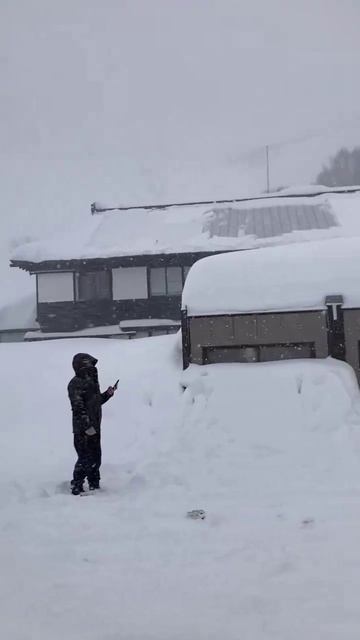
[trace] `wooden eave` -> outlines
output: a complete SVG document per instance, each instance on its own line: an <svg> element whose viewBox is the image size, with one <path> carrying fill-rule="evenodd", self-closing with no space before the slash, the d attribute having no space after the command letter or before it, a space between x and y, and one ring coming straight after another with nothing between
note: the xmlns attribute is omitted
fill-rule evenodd
<svg viewBox="0 0 360 640"><path fill-rule="evenodd" d="M223 250L218 251L183 252L175 253L144 254L127 256L96 258L73 259L67 260L48 260L39 262L35 262L18 260L11 260L10 266L14 268L19 268L30 273L65 271L80 271L110 269L119 267L142 266L148 266L152 267L161 266L182 266L191 265L197 260L212 255L227 252Z"/></svg>

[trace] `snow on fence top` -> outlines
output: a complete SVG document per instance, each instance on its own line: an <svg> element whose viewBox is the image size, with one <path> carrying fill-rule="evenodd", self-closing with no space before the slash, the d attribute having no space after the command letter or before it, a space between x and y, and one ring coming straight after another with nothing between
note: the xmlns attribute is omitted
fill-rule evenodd
<svg viewBox="0 0 360 640"><path fill-rule="evenodd" d="M301 243L285 246L265 248L255 251L235 252L208 257L198 261L191 269L188 275L183 292L183 306L190 316L295 310L321 309L325 308L325 295L340 294L344 297L344 307L360 307L360 237L324 241Z"/></svg>
<svg viewBox="0 0 360 640"><path fill-rule="evenodd" d="M80 231L59 235L54 241L29 243L18 248L12 257L12 261L37 263L48 260L63 260L119 257L145 254L176 253L246 249L255 247L335 237L360 235L360 193L355 191L333 190L322 187L310 187L283 191L279 194L222 203L207 203L182 206L176 205L158 209L146 209L122 210L87 217L86 224L82 221Z"/></svg>

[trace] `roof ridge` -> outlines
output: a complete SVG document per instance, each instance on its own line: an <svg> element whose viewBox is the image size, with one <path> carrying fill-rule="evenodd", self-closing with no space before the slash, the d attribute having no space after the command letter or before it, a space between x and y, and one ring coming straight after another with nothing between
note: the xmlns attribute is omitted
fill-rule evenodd
<svg viewBox="0 0 360 640"><path fill-rule="evenodd" d="M346 187L338 187L320 188L316 189L314 184L314 192L303 193L294 191L294 193L282 192L276 192L263 194L256 196L248 196L239 198L206 200L202 201L177 202L169 203L145 205L116 206L114 207L103 207L95 201L91 205L91 214L94 215L107 212L120 211L151 210L164 210L172 208L191 206L226 204L283 198L300 198L309 197L309 198L332 193L339 194L353 193L360 192L360 186Z"/></svg>

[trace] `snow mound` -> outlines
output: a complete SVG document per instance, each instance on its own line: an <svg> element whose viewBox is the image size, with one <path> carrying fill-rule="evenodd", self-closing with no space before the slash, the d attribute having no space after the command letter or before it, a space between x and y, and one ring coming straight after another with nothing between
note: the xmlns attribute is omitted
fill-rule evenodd
<svg viewBox="0 0 360 640"><path fill-rule="evenodd" d="M15 302L9 303L0 308L0 330L9 330L38 328L38 324L36 320L36 301L33 294L28 296L23 297Z"/></svg>
<svg viewBox="0 0 360 640"><path fill-rule="evenodd" d="M311 362L306 360L296 363L289 361L281 363L192 366L183 376L187 408L186 427L189 443L193 440L188 459L197 458L190 477L196 476L196 466L206 470L205 487L212 475L217 474L217 486L236 487L237 494L247 501L250 487L251 499L258 494L275 493L309 491L322 487L327 491L332 484L335 489L347 484L349 468L344 476L343 461L335 443L342 438L344 422L349 420L359 396L354 374L350 368L330 359Z"/></svg>
<svg viewBox="0 0 360 640"><path fill-rule="evenodd" d="M115 640L121 638L156 640L178 639L219 640L286 638L302 640L313 636L357 640L360 621L357 592L360 555L357 530L360 524L359 424L360 420L359 393L353 372L347 365L331 360L239 365L192 366L183 373L178 335L134 341L85 339L32 344L1 344L0 387L2 391L0 494L0 560L2 571L0 614L4 638ZM71 360L75 351L90 351L99 358L100 379L104 387L120 378L118 395L104 407L103 438L103 492L81 500L65 492L74 460L66 385L71 375ZM193 520L185 516L191 509L205 509L206 520Z"/></svg>
<svg viewBox="0 0 360 640"><path fill-rule="evenodd" d="M193 315L264 311L277 311L311 309L325 309L325 295L342 294L344 298L344 307L360 307L360 263L358 259L360 251L360 237L354 237L259 249L255 251L237 252L204 258L193 265L186 280L183 292L183 306L187 308L189 315Z"/></svg>

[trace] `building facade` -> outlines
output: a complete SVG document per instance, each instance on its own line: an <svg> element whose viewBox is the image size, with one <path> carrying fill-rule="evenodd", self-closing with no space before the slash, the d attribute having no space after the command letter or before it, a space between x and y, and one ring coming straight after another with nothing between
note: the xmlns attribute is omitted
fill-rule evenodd
<svg viewBox="0 0 360 640"><path fill-rule="evenodd" d="M67 334L96 329L94 335L129 337L175 331L180 319L182 290L189 270L194 263L205 257L223 253L241 252L282 243L290 243L322 237L352 233L355 217L347 213L360 205L360 194L357 188L342 191L313 187L301 193L291 192L227 201L154 206L115 208L114 213L93 204L91 217L78 234L66 234L43 243L31 243L18 248L11 262L11 266L20 268L35 276L37 320L40 326L38 337L51 334L58 338ZM107 335L103 328L110 327Z"/></svg>
<svg viewBox="0 0 360 640"><path fill-rule="evenodd" d="M246 315L239 314L215 316L189 317L183 312L182 330L183 334L183 364L185 369L192 363L201 365L206 364L235 362L248 363L307 358L325 358L330 356L348 362L354 370L360 383L360 308L344 309L338 304L334 307L329 304L327 309L316 311L298 311L278 313L266 313Z"/></svg>
<svg viewBox="0 0 360 640"><path fill-rule="evenodd" d="M168 332L169 325L175 330L174 321L180 322L181 293L188 272L192 264L198 259L209 254L204 252L192 253L140 256L129 256L118 258L60 261L44 261L40 263L25 262L20 265L36 277L36 294L37 320L43 333L75 332L85 329L123 324L125 332L155 333L158 326L160 334ZM141 327L140 320L144 320L144 328ZM148 319L154 320L150 327ZM167 327L163 320L169 320Z"/></svg>

